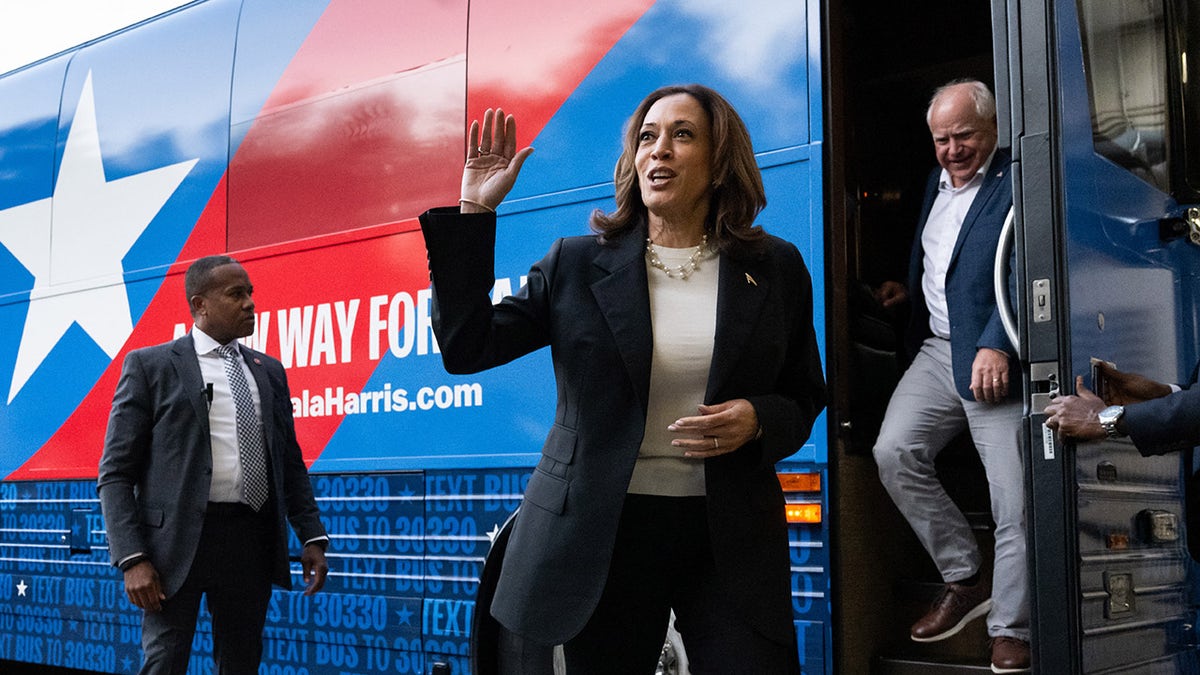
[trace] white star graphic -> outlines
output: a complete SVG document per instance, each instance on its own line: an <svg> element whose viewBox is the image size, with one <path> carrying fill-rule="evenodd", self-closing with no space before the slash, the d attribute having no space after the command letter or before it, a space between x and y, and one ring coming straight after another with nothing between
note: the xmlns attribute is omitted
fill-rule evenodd
<svg viewBox="0 0 1200 675"><path fill-rule="evenodd" d="M123 276L122 260L198 160L194 159L112 181L106 181L100 150L91 72L85 81L65 145L53 197L0 211L0 243L36 277L8 395L9 404L72 325L77 323L109 357L115 357L132 331L132 319Z"/></svg>
<svg viewBox="0 0 1200 675"><path fill-rule="evenodd" d="M22 597L26 596L26 591L28 588L23 579L19 581L16 587L18 591L18 596Z"/></svg>

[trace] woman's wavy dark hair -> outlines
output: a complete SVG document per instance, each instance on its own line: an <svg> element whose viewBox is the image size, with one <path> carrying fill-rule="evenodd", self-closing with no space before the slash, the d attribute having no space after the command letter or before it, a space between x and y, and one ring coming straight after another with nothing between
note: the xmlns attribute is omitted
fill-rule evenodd
<svg viewBox="0 0 1200 675"><path fill-rule="evenodd" d="M689 84L662 87L650 93L638 106L628 121L624 131L623 150L614 171L616 210L608 215L598 209L591 214L590 225L605 240L614 239L642 224L647 223L647 210L641 198L635 162L641 126L651 106L660 99L677 94L686 94L694 98L707 112L711 121L713 190L706 228L710 239L721 251L740 244L755 247L765 236L764 231L753 223L756 217L766 205L766 197L749 134L743 121L729 102L717 92L703 85Z"/></svg>

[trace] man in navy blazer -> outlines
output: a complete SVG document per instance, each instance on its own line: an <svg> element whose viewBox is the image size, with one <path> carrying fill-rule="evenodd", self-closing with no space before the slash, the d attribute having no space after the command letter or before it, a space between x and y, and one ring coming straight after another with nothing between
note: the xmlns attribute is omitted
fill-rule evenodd
<svg viewBox="0 0 1200 675"><path fill-rule="evenodd" d="M290 396L282 363L235 341L254 332L253 288L243 267L225 255L198 259L187 271L185 286L195 326L190 334L168 343L129 352L115 394L99 469L98 486L112 563L123 571L126 593L131 603L143 609L143 674L186 673L201 596L207 593L214 634L214 656L220 673L251 675L257 673L262 651L262 635L272 584L291 587L286 518L304 545L301 559L307 595L322 588L327 571L324 550L328 542L294 430Z"/></svg>
<svg viewBox="0 0 1200 675"><path fill-rule="evenodd" d="M1015 353L1000 321L993 290L994 257L1003 223L1012 205L1009 154L996 148L995 101L986 86L975 80L961 80L942 86L933 96L926 116L940 167L930 177L912 253L908 287L887 281L877 293L886 306L912 296L912 321L906 338L914 359L891 398L874 451L883 484L937 566L945 584L929 612L911 627L913 641L936 642L958 633L968 622L987 614L993 672L1020 672L1029 669L1028 585L1024 519L1024 479L1018 441L1022 409L1010 380ZM988 477L992 511L996 523L993 583L981 577L981 556L971 528L936 477L935 458L953 437L969 429Z"/></svg>

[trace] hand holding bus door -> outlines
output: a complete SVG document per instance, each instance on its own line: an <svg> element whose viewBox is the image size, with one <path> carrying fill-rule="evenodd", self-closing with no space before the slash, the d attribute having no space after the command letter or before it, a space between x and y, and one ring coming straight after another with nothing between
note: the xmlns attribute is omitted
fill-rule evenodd
<svg viewBox="0 0 1200 675"><path fill-rule="evenodd" d="M1159 398L1172 393L1172 389L1169 385L1158 382L1138 374L1119 371L1111 362L1093 359L1092 385L1098 395L1109 405L1126 405Z"/></svg>
<svg viewBox="0 0 1200 675"><path fill-rule="evenodd" d="M1094 440L1104 438L1106 434L1097 414L1107 406L1104 401L1084 385L1082 376L1076 376L1076 394L1056 397L1045 409L1047 427L1058 432L1062 436L1078 440Z"/></svg>
<svg viewBox="0 0 1200 675"><path fill-rule="evenodd" d="M1047 415L1046 426L1067 438L1078 440L1094 440L1103 438L1108 434L1099 420L1099 412L1110 405L1126 406L1167 396L1173 392L1172 387L1135 373L1120 372L1111 362L1093 358L1091 362L1092 368L1092 382L1095 393L1084 385L1082 376L1076 376L1076 394L1056 397L1044 410Z"/></svg>

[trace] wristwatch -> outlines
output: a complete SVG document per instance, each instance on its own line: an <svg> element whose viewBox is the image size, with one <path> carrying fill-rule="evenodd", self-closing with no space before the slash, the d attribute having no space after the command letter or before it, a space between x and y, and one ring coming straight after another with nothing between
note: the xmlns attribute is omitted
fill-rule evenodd
<svg viewBox="0 0 1200 675"><path fill-rule="evenodd" d="M1124 413L1124 407L1119 405L1114 405L1105 408L1098 413L1099 422L1110 439L1118 437L1122 435L1117 429L1117 425Z"/></svg>

